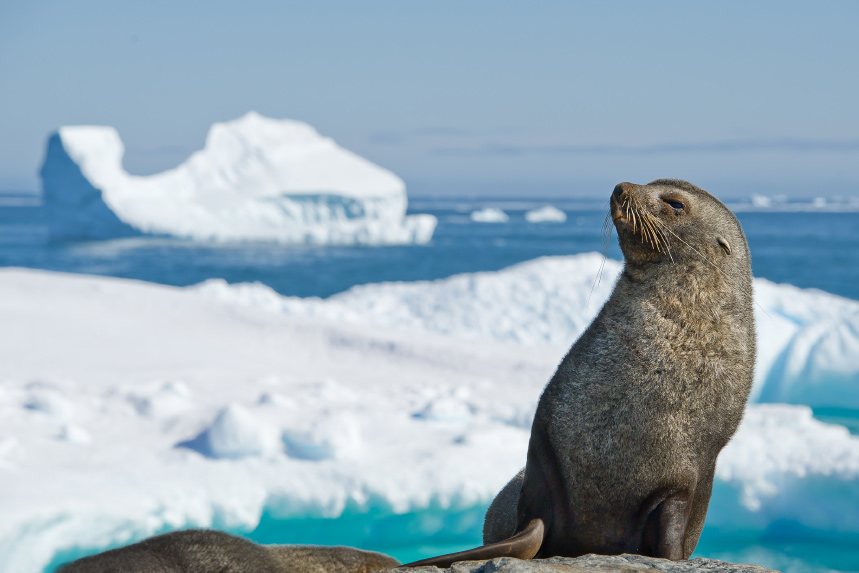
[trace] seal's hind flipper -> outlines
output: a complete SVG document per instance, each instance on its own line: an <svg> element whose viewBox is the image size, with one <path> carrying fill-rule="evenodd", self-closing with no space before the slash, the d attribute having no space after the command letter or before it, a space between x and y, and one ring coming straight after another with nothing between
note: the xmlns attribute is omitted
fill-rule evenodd
<svg viewBox="0 0 859 573"><path fill-rule="evenodd" d="M520 532L505 540L464 551L430 558L406 564L402 567L433 566L447 568L455 562L466 561L485 560L500 557L512 557L522 559L530 559L536 555L542 543L545 531L544 522L540 519L534 519Z"/></svg>
<svg viewBox="0 0 859 573"><path fill-rule="evenodd" d="M655 557L673 560L682 560L688 558L685 552L686 539L689 516L692 506L688 492L675 492L662 501L650 514L645 525L643 539L643 554Z"/></svg>

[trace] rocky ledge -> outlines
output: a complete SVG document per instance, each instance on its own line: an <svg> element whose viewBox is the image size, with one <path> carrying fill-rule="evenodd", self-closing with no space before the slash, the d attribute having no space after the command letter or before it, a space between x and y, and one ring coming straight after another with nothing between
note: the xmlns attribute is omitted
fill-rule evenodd
<svg viewBox="0 0 859 573"><path fill-rule="evenodd" d="M534 560L522 560L511 558L498 558L486 561L471 561L455 563L451 568L442 570L435 567L401 568L390 569L382 573L438 573L442 571L446 573L625 573L638 573L643 571L670 573L778 573L760 566L744 564L736 564L717 560L700 558L684 561L673 561L628 554L613 556L595 555L591 554L575 558L566 558L558 557Z"/></svg>

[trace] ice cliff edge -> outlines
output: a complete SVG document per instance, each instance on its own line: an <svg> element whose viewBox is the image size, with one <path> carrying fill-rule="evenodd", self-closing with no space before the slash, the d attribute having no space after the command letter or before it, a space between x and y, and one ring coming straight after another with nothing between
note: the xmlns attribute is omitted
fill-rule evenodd
<svg viewBox="0 0 859 573"><path fill-rule="evenodd" d="M41 170L45 210L52 239L100 239L143 234L226 241L254 240L304 244L379 244L426 243L431 239L437 220L429 215L406 215L407 199L404 182L396 175L343 148L302 121L269 119L253 111L234 121L213 124L207 135L205 145L177 167L151 176L131 176L122 166L124 147L115 128L102 126L64 126L49 138L45 160Z"/></svg>

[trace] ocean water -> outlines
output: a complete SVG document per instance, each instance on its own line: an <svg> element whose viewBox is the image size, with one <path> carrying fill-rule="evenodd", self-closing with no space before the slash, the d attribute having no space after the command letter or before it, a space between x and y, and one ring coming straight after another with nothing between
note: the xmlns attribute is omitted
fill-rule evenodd
<svg viewBox="0 0 859 573"><path fill-rule="evenodd" d="M432 280L464 272L491 271L544 255L564 255L595 251L620 260L616 239L602 232L607 209L605 203L552 199L447 199L418 198L411 201L410 212L434 214L440 222L431 244L420 246L361 247L294 247L265 244L204 244L165 238L134 238L96 242L47 243L45 229L38 208L32 205L0 206L0 266L16 266L129 278L181 286L221 277L231 283L259 281L286 295L326 297L358 284L386 281ZM788 212L742 211L737 213L750 243L754 275L778 282L819 289L859 301L859 212ZM255 531L241 533L260 542L280 542L349 544L383 551L406 561L478 545L483 507L460 513L433 511L398 516L365 514L344 516L338 519L284 520L266 516ZM737 539L705 528L696 555L759 564L792 573L819 573L825 571L859 571L859 551L845 540L813 538L782 523L760 539ZM565 223L527 223L524 212L550 203L568 213ZM859 419L854 412L831 409L814 412L822 420L844 425L859 434ZM504 209L510 221L496 224L472 222L470 212L488 206ZM428 523L443 524L417 547L408 532L425 531ZM76 556L64 554L57 562Z"/></svg>
<svg viewBox="0 0 859 573"><path fill-rule="evenodd" d="M345 545L383 552L405 563L416 560L475 547L481 544L482 519L486 508L478 507L458 512L427 511L394 515L382 515L377 513L347 514L335 519L314 518L294 519L279 519L265 514L254 531L231 531L236 534L264 544L284 543L334 545ZM706 525L693 558L704 557L739 563L749 563L788 573L851 573L859 571L859 552L850 541L827 540L808 536L772 533L756 539L732 536L711 531ZM97 548L78 548L56 554L44 572L50 573L64 563L93 553ZM419 535L423 538L422 544L414 544L412 540ZM423 535L428 528L436 532Z"/></svg>
<svg viewBox="0 0 859 573"><path fill-rule="evenodd" d="M622 258L614 234L606 245L603 225L608 205L598 202L522 199L420 199L411 201L410 212L434 214L440 222L429 246L346 247L287 246L243 243L207 244L168 238L130 238L94 242L47 243L37 207L0 208L0 266L16 266L129 278L179 286L195 284L210 278L222 278L231 283L259 281L286 295L326 297L358 284L386 281L432 280L464 272L491 271L544 255L565 255L596 251L618 260ZM859 301L859 212L738 212L752 253L754 275L774 281L823 290ZM523 213L549 203L567 212L565 223L527 223ZM474 223L468 214L485 206L501 208L510 216L508 223Z"/></svg>

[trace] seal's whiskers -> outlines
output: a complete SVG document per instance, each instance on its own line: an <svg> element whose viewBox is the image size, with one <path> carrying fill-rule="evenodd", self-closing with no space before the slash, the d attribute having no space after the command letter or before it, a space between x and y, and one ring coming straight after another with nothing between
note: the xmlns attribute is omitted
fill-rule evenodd
<svg viewBox="0 0 859 573"><path fill-rule="evenodd" d="M611 208L609 203L603 224L602 233L604 245L604 252L598 272L591 289L585 309L589 308L589 304L596 287L600 284L602 275L607 257L607 253L610 243L613 227L611 215Z"/></svg>
<svg viewBox="0 0 859 573"><path fill-rule="evenodd" d="M664 232L655 223L661 223L654 215L640 205L634 197L630 197L625 206L631 213L631 218L633 226L633 233L637 233L639 226L643 241L649 243L651 247L658 252L668 254L673 264L675 262L668 242Z"/></svg>

